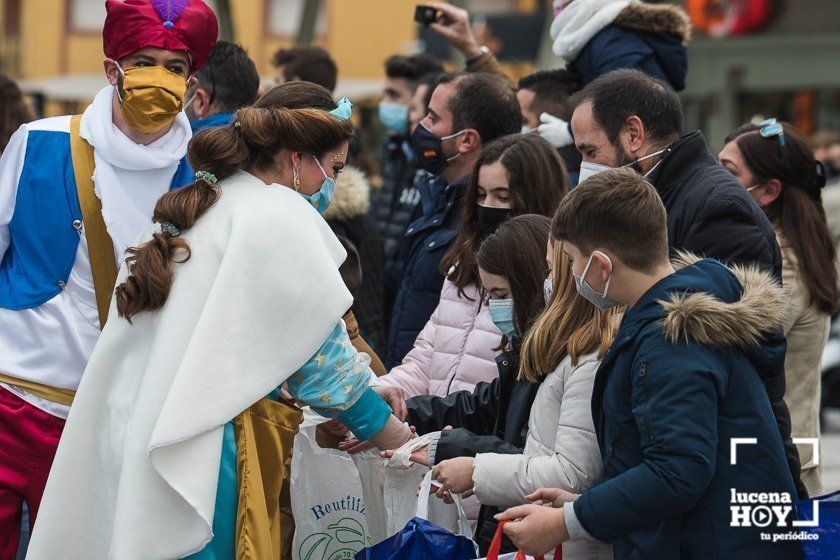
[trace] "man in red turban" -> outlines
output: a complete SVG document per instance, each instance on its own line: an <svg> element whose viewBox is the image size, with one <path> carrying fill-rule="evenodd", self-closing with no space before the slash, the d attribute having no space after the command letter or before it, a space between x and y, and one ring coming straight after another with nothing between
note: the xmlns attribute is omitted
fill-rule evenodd
<svg viewBox="0 0 840 560"><path fill-rule="evenodd" d="M47 477L70 406L109 310L117 270L136 236L149 225L158 198L168 190L193 182L185 157L192 130L183 109L186 89L196 81L192 75L205 63L216 41L218 29L215 15L202 0L106 0L107 17L103 31L104 67L108 82L80 117L55 117L24 124L11 138L0 162L0 426L0 548L0 559L14 558L18 548L22 503L28 504L30 527L34 524Z"/></svg>
<svg viewBox="0 0 840 560"><path fill-rule="evenodd" d="M191 62L191 72L197 71L206 61L216 42L218 31L217 20L214 13L201 0L106 0L107 16L103 31L104 54L115 61L149 47L172 51L185 51Z"/></svg>
<svg viewBox="0 0 840 560"><path fill-rule="evenodd" d="M196 82L191 76L206 62L217 39L218 25L215 15L202 0L106 0L107 15L103 31L103 45L106 58L105 69L109 82L117 88L114 103L114 124L137 142L146 144L154 141L168 130L168 126L182 109L187 88Z"/></svg>

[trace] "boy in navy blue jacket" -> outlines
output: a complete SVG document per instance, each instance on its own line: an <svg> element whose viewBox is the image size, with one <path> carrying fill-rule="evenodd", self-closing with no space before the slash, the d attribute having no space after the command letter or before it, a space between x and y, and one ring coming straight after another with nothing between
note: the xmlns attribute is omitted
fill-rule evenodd
<svg viewBox="0 0 840 560"><path fill-rule="evenodd" d="M774 416L761 377L783 374L785 340L768 334L779 329L784 311L784 294L770 275L755 268L728 268L716 261L680 254L674 263L669 260L665 210L655 189L640 174L621 168L594 175L564 199L553 220L552 234L571 258L579 292L598 307L628 306L620 328L596 375L592 411L604 466L602 481L578 496L557 490L540 490L528 499L552 501L556 509L531 505L512 508L498 518L513 520L504 530L526 554L544 554L562 541L594 538L614 544L615 558L741 558L784 559L801 557L800 544L784 537L802 530L794 524L796 492Z"/></svg>

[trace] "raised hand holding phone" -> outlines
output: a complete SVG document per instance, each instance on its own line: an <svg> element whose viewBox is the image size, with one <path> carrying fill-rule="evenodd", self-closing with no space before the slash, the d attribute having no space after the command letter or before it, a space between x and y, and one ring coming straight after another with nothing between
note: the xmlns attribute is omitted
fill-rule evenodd
<svg viewBox="0 0 840 560"><path fill-rule="evenodd" d="M451 46L461 52L465 59L469 60L481 56L483 52L470 23L469 13L465 10L446 3L430 2L417 7L415 14L416 21L420 8L424 8L424 15L434 9L436 18L427 25L429 29L448 40Z"/></svg>

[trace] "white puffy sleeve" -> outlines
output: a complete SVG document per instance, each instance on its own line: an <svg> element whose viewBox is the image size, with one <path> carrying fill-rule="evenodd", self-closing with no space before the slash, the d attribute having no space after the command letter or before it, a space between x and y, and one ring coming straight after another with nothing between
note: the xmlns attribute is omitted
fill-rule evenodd
<svg viewBox="0 0 840 560"><path fill-rule="evenodd" d="M28 134L27 128L24 124L13 134L0 159L0 261L11 243L9 225L14 212L18 185L22 170L25 156Z"/></svg>

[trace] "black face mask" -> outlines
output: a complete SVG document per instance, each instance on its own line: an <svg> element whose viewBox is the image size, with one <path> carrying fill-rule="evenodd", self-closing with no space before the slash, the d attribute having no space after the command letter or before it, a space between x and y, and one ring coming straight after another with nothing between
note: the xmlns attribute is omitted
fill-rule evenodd
<svg viewBox="0 0 840 560"><path fill-rule="evenodd" d="M461 154L448 158L444 155L441 143L443 140L457 136L460 132L440 138L436 136L421 124L418 124L415 129L410 138L410 143L418 166L423 169L434 175L439 175L449 162L457 157Z"/></svg>
<svg viewBox="0 0 840 560"><path fill-rule="evenodd" d="M511 209L485 206L477 204L477 224L482 236L485 237L493 232L504 222L511 216Z"/></svg>

